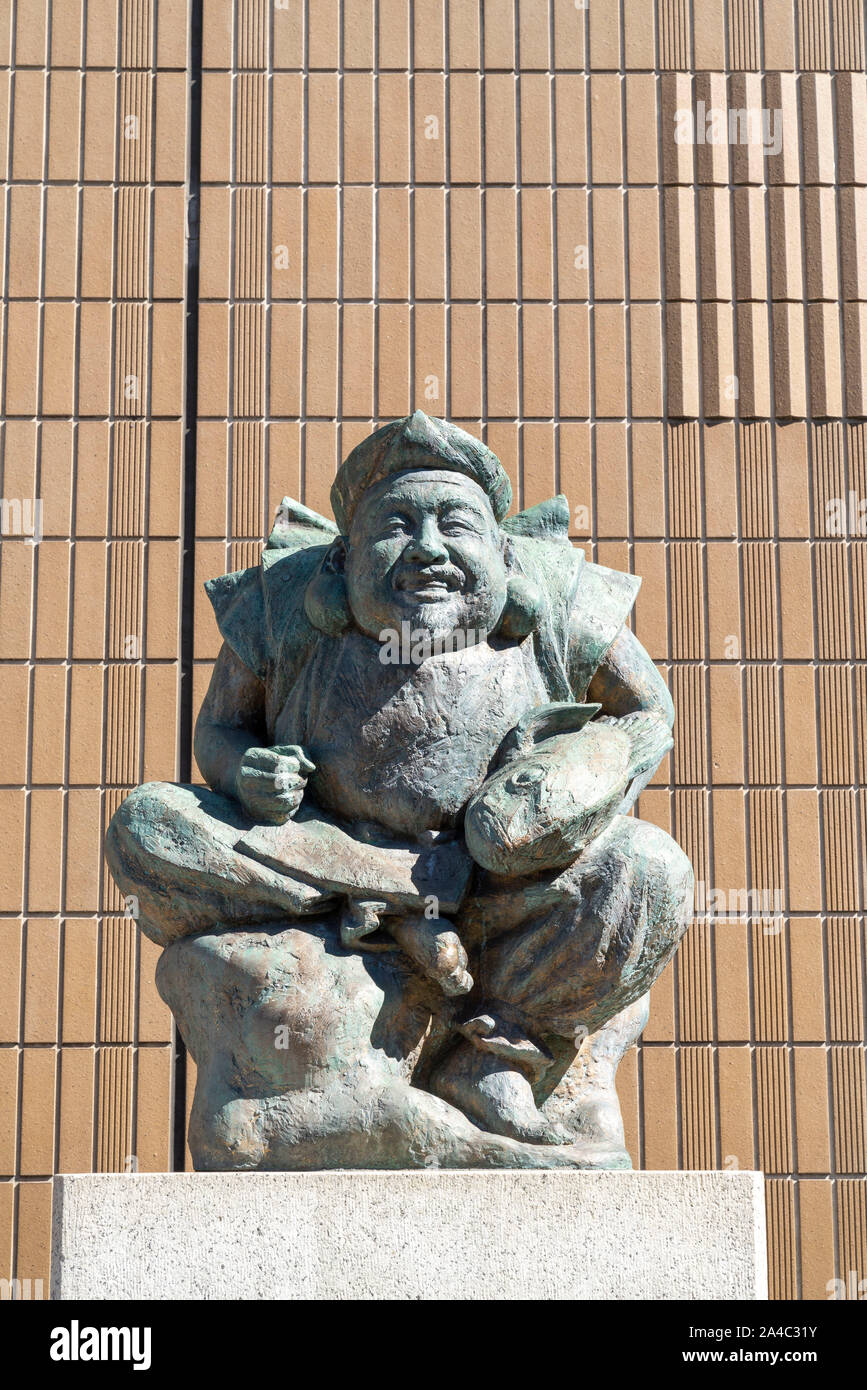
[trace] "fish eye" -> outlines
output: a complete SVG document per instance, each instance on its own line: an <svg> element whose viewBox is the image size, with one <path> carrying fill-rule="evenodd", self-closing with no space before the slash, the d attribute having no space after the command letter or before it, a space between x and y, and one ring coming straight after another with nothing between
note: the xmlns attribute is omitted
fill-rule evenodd
<svg viewBox="0 0 867 1390"><path fill-rule="evenodd" d="M538 762L527 764L513 773L508 780L509 789L525 787L534 785L541 781L545 774L546 769L544 764Z"/></svg>

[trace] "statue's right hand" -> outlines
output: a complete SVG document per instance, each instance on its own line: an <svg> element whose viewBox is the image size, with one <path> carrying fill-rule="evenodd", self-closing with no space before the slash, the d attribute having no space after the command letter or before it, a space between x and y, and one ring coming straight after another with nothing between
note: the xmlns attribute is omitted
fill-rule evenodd
<svg viewBox="0 0 867 1390"><path fill-rule="evenodd" d="M248 748L242 757L236 776L236 788L238 799L249 816L258 823L280 824L291 818L301 804L309 773L315 771L315 767L298 745L281 745L270 748Z"/></svg>

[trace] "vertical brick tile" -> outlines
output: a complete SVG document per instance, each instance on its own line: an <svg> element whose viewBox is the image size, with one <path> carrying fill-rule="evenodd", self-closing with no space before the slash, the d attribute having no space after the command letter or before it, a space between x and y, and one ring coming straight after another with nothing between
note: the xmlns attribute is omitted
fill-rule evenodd
<svg viewBox="0 0 867 1390"><path fill-rule="evenodd" d="M801 105L801 141L803 149L804 182L809 185L834 183L835 174L834 126L832 77L828 73L803 73L799 82Z"/></svg>
<svg viewBox="0 0 867 1390"><path fill-rule="evenodd" d="M807 306L809 369L810 373L810 404L812 416L821 418L838 417L842 414L843 386L839 333L839 311L837 305L812 303Z"/></svg>
<svg viewBox="0 0 867 1390"><path fill-rule="evenodd" d="M452 183L478 183L481 177L481 88L478 76L473 73L457 73L449 81L449 172ZM500 91L488 81L485 88L486 100L492 100L497 108ZM514 112L509 117L514 131Z"/></svg>
<svg viewBox="0 0 867 1390"><path fill-rule="evenodd" d="M295 73L275 73L271 83L271 110L272 128L280 132L279 138L272 142L271 157L272 180L276 183L294 183L300 181L303 162L303 144L306 122L305 118L304 87L300 75ZM221 78L221 87L212 90L211 99L216 119L215 139L220 143L214 158L209 154L208 175L206 175L203 154L202 177L226 182L229 177L228 154L230 135L224 124L228 90L223 87ZM205 128L205 110L206 76L203 80L203 132Z"/></svg>
<svg viewBox="0 0 867 1390"><path fill-rule="evenodd" d="M595 406L597 415L619 417L626 413L626 353L625 314L621 305L599 305L594 312Z"/></svg>
<svg viewBox="0 0 867 1390"><path fill-rule="evenodd" d="M729 79L728 108L736 113L736 117L729 116L730 121L737 120L732 132L737 138L731 149L731 161L732 181L737 184L762 184L765 180L764 126L762 113L766 105L760 74L744 71L732 73ZM780 165L780 155L775 160L775 182L798 181L781 177L791 171L791 164ZM775 127L767 129L769 137L778 131L779 122L775 116ZM772 91L767 92L767 104L770 105ZM795 140L795 156L797 159L797 140ZM779 83L775 94L779 96Z"/></svg>
<svg viewBox="0 0 867 1390"><path fill-rule="evenodd" d="M415 313L415 334L414 401L422 401L432 414L444 410L447 397L446 324L446 310L444 304L419 304Z"/></svg>
<svg viewBox="0 0 867 1390"><path fill-rule="evenodd" d="M26 1048L22 1055L21 1102L21 1139L20 1172L27 1176L50 1174L54 1168L54 1112L56 1055L53 1050L38 1048Z"/></svg>
<svg viewBox="0 0 867 1390"><path fill-rule="evenodd" d="M564 304L560 306L558 328L559 386L559 400L561 416L586 417L590 415L590 360L590 318L588 306L581 304Z"/></svg>
<svg viewBox="0 0 867 1390"><path fill-rule="evenodd" d="M322 4L311 8L308 14L308 60L311 68L334 68L338 65L339 51L340 19L338 0L323 0Z"/></svg>
<svg viewBox="0 0 867 1390"><path fill-rule="evenodd" d="M656 183L658 178L658 108L656 80L651 74L633 74L625 79L626 111L626 148L627 176L630 183Z"/></svg>
<svg viewBox="0 0 867 1390"><path fill-rule="evenodd" d="M561 74L554 79L556 175L559 184L585 182L587 166L586 113L586 95L587 81L582 75Z"/></svg>
<svg viewBox="0 0 867 1390"><path fill-rule="evenodd" d="M480 7L463 5L460 0L448 0L448 57L451 69L478 68L480 60Z"/></svg>
<svg viewBox="0 0 867 1390"><path fill-rule="evenodd" d="M655 300L660 297L660 266L659 201L656 189L630 189L627 195L628 221L628 265L630 296L633 301L642 299Z"/></svg>
<svg viewBox="0 0 867 1390"><path fill-rule="evenodd" d="M841 184L867 184L867 144L862 135L867 119L867 73L839 73L835 80L837 124L838 175Z"/></svg>
<svg viewBox="0 0 867 1390"><path fill-rule="evenodd" d="M521 238L522 294L525 299L550 299L553 291L553 226L551 196L548 189L523 189L521 195Z"/></svg>
<svg viewBox="0 0 867 1390"><path fill-rule="evenodd" d="M695 115L693 105L692 80L687 73L664 73L660 83L660 139L663 183L668 184L690 184L693 179L695 140Z"/></svg>
<svg viewBox="0 0 867 1390"><path fill-rule="evenodd" d="M409 9L398 0L379 0L379 64L381 68L403 68L407 66L409 57Z"/></svg>
<svg viewBox="0 0 867 1390"><path fill-rule="evenodd" d="M513 183L517 173L516 88L514 77L506 74L489 74L485 76L484 91L485 157L485 178L490 183Z"/></svg>
<svg viewBox="0 0 867 1390"><path fill-rule="evenodd" d="M806 1179L802 1178L798 1184L799 1206L799 1229L802 1269L802 1299L827 1299L834 1274L834 1228L831 1181L823 1179Z"/></svg>
<svg viewBox="0 0 867 1390"><path fill-rule="evenodd" d="M409 306L401 304L383 304L379 310L379 345L378 368L379 394L376 411L381 418L386 419L407 414L410 406L410 356L409 352L410 332Z"/></svg>
<svg viewBox="0 0 867 1390"><path fill-rule="evenodd" d="M421 299L445 299L446 267L445 260L446 241L445 218L446 212L444 192L440 189L418 189L414 196L414 240L413 259L415 296Z"/></svg>
<svg viewBox="0 0 867 1390"><path fill-rule="evenodd" d="M339 176L338 153L339 88L336 74L315 72L310 74L308 81L308 176L311 182L334 182ZM407 109L406 83L397 79L390 77L381 79L380 94L381 109L385 118L393 118L398 102L405 118ZM382 175L386 178L401 176L387 168Z"/></svg>
<svg viewBox="0 0 867 1390"><path fill-rule="evenodd" d="M417 183L441 183L445 176L446 159L445 96L445 84L442 75L419 73L414 79L414 178Z"/></svg>
<svg viewBox="0 0 867 1390"><path fill-rule="evenodd" d="M481 297L482 287L482 214L480 190L473 188L464 189L452 188L449 198L449 280L452 297L456 299L477 299ZM515 244L513 240L512 245L513 255Z"/></svg>
<svg viewBox="0 0 867 1390"><path fill-rule="evenodd" d="M623 180L623 164L621 122L621 78L612 74L595 74L590 81L590 138L592 173L594 182L620 184Z"/></svg>
<svg viewBox="0 0 867 1390"><path fill-rule="evenodd" d="M525 416L552 416L554 408L554 332L553 311L550 305L543 304L526 304L522 311L522 411Z"/></svg>
<svg viewBox="0 0 867 1390"><path fill-rule="evenodd" d="M545 74L525 74L520 77L520 125L521 177L525 183L548 183L551 177L552 161L551 138L551 95L550 80Z"/></svg>
<svg viewBox="0 0 867 1390"><path fill-rule="evenodd" d="M51 187L46 190L45 209L45 275L44 288L46 296L55 297L73 298L77 292L78 230L78 197L76 188Z"/></svg>
<svg viewBox="0 0 867 1390"><path fill-rule="evenodd" d="M670 1118L676 1111L676 1069L674 1048L644 1048L642 1058L645 1099L644 1106L645 1148L643 1165L649 1169L673 1169L678 1166L677 1137Z"/></svg>
<svg viewBox="0 0 867 1390"><path fill-rule="evenodd" d="M515 62L515 38L514 7L506 0L484 0L484 66L489 69L512 68Z"/></svg>
<svg viewBox="0 0 867 1390"><path fill-rule="evenodd" d="M401 74L382 74L378 82L378 103L380 136L379 145L379 178L384 183L402 183L408 181L410 166L410 146L409 87L407 77ZM317 139L324 148L325 140L321 129L317 126ZM336 167L332 172L330 164L328 177L336 177ZM314 122L314 113L311 107L311 129ZM333 149L336 155L336 142Z"/></svg>
<svg viewBox="0 0 867 1390"><path fill-rule="evenodd" d="M720 1151L723 1167L752 1168L756 1163L752 1118L752 1106L746 1102L753 1092L750 1050L746 1047L728 1047L719 1051L719 1088L721 1125Z"/></svg>
<svg viewBox="0 0 867 1390"><path fill-rule="evenodd" d="M372 305L346 305L343 312L342 350L343 354L342 379L342 402L344 411L349 415L371 416L373 412L374 311Z"/></svg>
<svg viewBox="0 0 867 1390"><path fill-rule="evenodd" d="M624 258L623 254L624 230L624 208L623 197L619 190L602 189L594 193L592 200L593 258L593 280L594 294L597 299L622 300L625 296Z"/></svg>
<svg viewBox="0 0 867 1390"><path fill-rule="evenodd" d="M764 61L769 70L795 68L794 13L794 7L785 0L764 0L762 16L763 22Z"/></svg>
<svg viewBox="0 0 867 1390"><path fill-rule="evenodd" d="M410 202L408 189L383 189L380 194L378 204L377 248L378 252L378 289L380 298L399 299L408 299L410 284Z"/></svg>
<svg viewBox="0 0 867 1390"><path fill-rule="evenodd" d="M797 184L799 180L800 146L798 135L797 82L794 73L781 72L768 74L765 81L765 90L768 110L767 129L762 128L762 141L766 146L768 183L773 184Z"/></svg>
<svg viewBox="0 0 867 1390"><path fill-rule="evenodd" d="M803 416L806 411L805 341L805 316L801 303L776 303L773 307L773 354L775 411L778 416L795 418Z"/></svg>
<svg viewBox="0 0 867 1390"><path fill-rule="evenodd" d="M481 311L474 306L454 305L450 311L450 368L451 396L450 411L454 417L471 417L481 413L482 393L481 361L482 330Z"/></svg>
<svg viewBox="0 0 867 1390"><path fill-rule="evenodd" d="M372 181L375 167L375 125L374 80L372 74L350 72L345 75L343 83L343 158L344 178L349 181Z"/></svg>
<svg viewBox="0 0 867 1390"><path fill-rule="evenodd" d="M64 1048L61 1054L60 1072L59 1146L58 1167L61 1172L88 1172L92 1167L94 1083L94 1053L88 1049Z"/></svg>
<svg viewBox="0 0 867 1390"><path fill-rule="evenodd" d="M662 355L662 331L661 312L658 305L633 305L630 311L630 365L631 409L634 416L660 416L663 408Z"/></svg>
<svg viewBox="0 0 867 1390"><path fill-rule="evenodd" d="M138 1165L140 1171L165 1171L170 1162L169 1143L172 1084L171 1079L171 1048L150 1048L140 1050L139 1055L136 1120Z"/></svg>
<svg viewBox="0 0 867 1390"><path fill-rule="evenodd" d="M840 190L840 246L842 261L842 287L844 300L867 301L867 189L860 187L845 187ZM828 244L833 223L831 209L823 202L823 229L826 233L823 243L823 250L829 260L831 255L831 249ZM823 280L828 292L820 296L814 294L809 297L835 298L836 276L831 274L830 267Z"/></svg>
<svg viewBox="0 0 867 1390"><path fill-rule="evenodd" d="M487 368L486 395L488 410L494 416L513 416L519 413L518 388L518 307L511 304L490 304L487 313Z"/></svg>
<svg viewBox="0 0 867 1390"><path fill-rule="evenodd" d="M667 377L667 400L669 413L676 417L686 417L697 416L699 412L699 373L696 305L688 303L669 303L666 309Z"/></svg>

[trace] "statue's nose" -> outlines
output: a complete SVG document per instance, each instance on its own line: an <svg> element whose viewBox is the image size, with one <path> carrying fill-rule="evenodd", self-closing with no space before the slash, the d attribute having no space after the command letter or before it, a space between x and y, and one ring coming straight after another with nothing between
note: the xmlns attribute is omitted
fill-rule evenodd
<svg viewBox="0 0 867 1390"><path fill-rule="evenodd" d="M448 553L441 536L433 522L427 522L411 540L404 553L404 559L407 561L425 564L448 560Z"/></svg>

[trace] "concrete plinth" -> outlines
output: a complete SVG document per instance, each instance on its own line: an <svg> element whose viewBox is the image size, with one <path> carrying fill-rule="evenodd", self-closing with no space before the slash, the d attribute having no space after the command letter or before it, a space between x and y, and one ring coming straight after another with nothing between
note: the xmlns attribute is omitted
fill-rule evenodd
<svg viewBox="0 0 867 1390"><path fill-rule="evenodd" d="M61 1176L55 1179L52 1296L63 1299L658 1299L762 1299L768 1297L762 1175L750 1172L450 1171L446 1170Z"/></svg>

